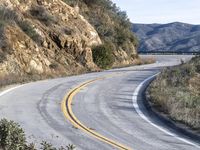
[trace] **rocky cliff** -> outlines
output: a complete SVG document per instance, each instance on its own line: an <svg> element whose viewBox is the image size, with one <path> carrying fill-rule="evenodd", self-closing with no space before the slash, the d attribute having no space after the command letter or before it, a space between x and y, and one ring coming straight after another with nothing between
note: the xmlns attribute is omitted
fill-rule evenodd
<svg viewBox="0 0 200 150"><path fill-rule="evenodd" d="M110 0L96 1L87 1L87 3L83 1L78 5L71 5L61 0L0 0L0 71L0 79L1 83L5 77L10 78L11 75L14 81L19 75L23 80L25 76L30 76L37 75L42 78L59 76L83 73L83 72L99 70L99 67L94 63L93 59L92 50L93 48L106 42L113 45L112 53L115 59L113 66L119 66L134 63L134 60L138 59L136 48L135 38L133 34L131 33L129 21L126 15L119 10L117 8ZM96 2L106 2L100 5Z"/></svg>
<svg viewBox="0 0 200 150"><path fill-rule="evenodd" d="M91 47L102 43L95 29L77 12L71 7L60 0L0 0L0 31L1 35L0 40L0 73L1 77L10 74L18 75L29 74L43 74L47 75L70 74L78 73L89 70L95 70L99 68L93 63Z"/></svg>

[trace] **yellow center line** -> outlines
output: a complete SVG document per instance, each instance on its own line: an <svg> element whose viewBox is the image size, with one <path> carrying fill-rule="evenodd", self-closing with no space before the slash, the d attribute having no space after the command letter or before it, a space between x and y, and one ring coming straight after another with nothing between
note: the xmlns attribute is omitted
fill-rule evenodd
<svg viewBox="0 0 200 150"><path fill-rule="evenodd" d="M123 150L130 150L132 149L118 142L108 138L94 131L87 127L79 121L75 115L74 114L72 110L72 105L73 97L82 89L88 85L95 82L99 80L102 80L106 78L107 77L111 77L111 75L108 76L87 81L81 84L73 89L68 93L67 93L62 101L61 106L62 111L64 115L73 125L75 127L82 130L83 131L89 134L97 139L110 145L116 148Z"/></svg>

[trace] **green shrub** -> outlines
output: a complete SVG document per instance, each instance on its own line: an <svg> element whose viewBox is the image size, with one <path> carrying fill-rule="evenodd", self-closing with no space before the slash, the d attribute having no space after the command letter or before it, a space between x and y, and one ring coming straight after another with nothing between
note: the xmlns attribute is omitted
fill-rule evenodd
<svg viewBox="0 0 200 150"><path fill-rule="evenodd" d="M9 121L5 119L1 119L3 120L0 120L0 149L7 150L38 150L35 148L35 144L33 143L28 144L26 141L26 139L25 134L23 130L20 126L19 124L18 124L13 121ZM52 144L45 141L42 141L40 150L74 150L75 148L75 146L70 144L65 148L63 147L58 148L58 149L53 146Z"/></svg>
<svg viewBox="0 0 200 150"><path fill-rule="evenodd" d="M6 119L2 119L0 122L0 144L1 148L11 150L19 150L24 149L26 142L25 134L22 128L20 128L19 124L16 123L12 121L7 121Z"/></svg>
<svg viewBox="0 0 200 150"><path fill-rule="evenodd" d="M24 150L38 150L35 148L35 144L33 143L31 143L27 145L26 144Z"/></svg>
<svg viewBox="0 0 200 150"><path fill-rule="evenodd" d="M122 11L110 0L62 0L65 2L70 5L74 6L77 2L79 2L80 12L94 27L98 33L100 37L103 42L109 42L113 43L115 47L119 50L123 50L130 56L135 50L133 46L138 46L138 42L131 29L132 25L130 21L127 16L126 12ZM125 47L124 45L130 45ZM114 50L116 49L111 49Z"/></svg>
<svg viewBox="0 0 200 150"><path fill-rule="evenodd" d="M36 32L32 25L29 25L31 24L27 21L20 21L19 20L18 25L22 30L27 35L34 41L39 45L41 45L42 41L42 37Z"/></svg>
<svg viewBox="0 0 200 150"><path fill-rule="evenodd" d="M74 0L63 0L64 2L71 6L74 6L78 3Z"/></svg>
<svg viewBox="0 0 200 150"><path fill-rule="evenodd" d="M39 149L46 150L75 150L76 147L72 144L70 144L67 146L66 147L66 148L62 146L59 148L58 149L54 147L53 146L52 144L45 141L42 141L41 145L43 146Z"/></svg>
<svg viewBox="0 0 200 150"><path fill-rule="evenodd" d="M27 34L30 38L36 42L36 43L41 44L41 37L34 29L30 24L28 21L24 21L20 19L20 17L14 12L16 11L11 10L6 8L0 7L0 28L1 28L7 25L8 24L10 24L14 22Z"/></svg>
<svg viewBox="0 0 200 150"><path fill-rule="evenodd" d="M18 16L14 11L3 7L0 7L0 20L6 22L10 22L18 20L19 17Z"/></svg>
<svg viewBox="0 0 200 150"><path fill-rule="evenodd" d="M4 27L6 24L6 23L4 20L0 20L0 28Z"/></svg>
<svg viewBox="0 0 200 150"><path fill-rule="evenodd" d="M75 150L76 147L72 144L70 144L67 146L67 150Z"/></svg>
<svg viewBox="0 0 200 150"><path fill-rule="evenodd" d="M36 19L37 19L43 23L47 26L50 26L51 24L56 22L56 19L51 15L49 13L44 7L40 6L33 6L30 10L30 14Z"/></svg>
<svg viewBox="0 0 200 150"><path fill-rule="evenodd" d="M17 14L13 11L9 9L2 7L0 7L0 29L5 27L7 24L12 24L10 23L15 22L15 20L19 19L18 18Z"/></svg>
<svg viewBox="0 0 200 150"><path fill-rule="evenodd" d="M108 43L98 46L94 47L93 50L93 60L95 64L98 64L96 65L103 69L109 69L111 66L112 68L112 66L114 62L114 56L112 52L113 51L113 47L109 44Z"/></svg>
<svg viewBox="0 0 200 150"><path fill-rule="evenodd" d="M44 150L56 150L55 146L54 148L52 144L45 141L42 141L41 145L42 145L41 149Z"/></svg>
<svg viewBox="0 0 200 150"><path fill-rule="evenodd" d="M26 34L34 41L38 44L40 45L42 41L42 38L35 30L30 24L28 21L18 21L18 24L19 26L24 32Z"/></svg>

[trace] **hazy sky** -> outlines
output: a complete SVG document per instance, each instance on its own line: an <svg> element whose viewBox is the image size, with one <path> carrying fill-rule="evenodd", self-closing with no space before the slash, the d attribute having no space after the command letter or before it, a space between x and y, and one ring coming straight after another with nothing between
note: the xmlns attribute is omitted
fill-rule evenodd
<svg viewBox="0 0 200 150"><path fill-rule="evenodd" d="M121 9L126 11L129 17L133 23L164 23L175 22L175 21L188 23L195 24L200 24L200 0L113 0Z"/></svg>

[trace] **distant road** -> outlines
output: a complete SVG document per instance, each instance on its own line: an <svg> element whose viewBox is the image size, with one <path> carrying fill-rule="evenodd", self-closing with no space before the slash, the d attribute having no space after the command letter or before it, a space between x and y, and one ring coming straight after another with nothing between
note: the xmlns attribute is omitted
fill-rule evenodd
<svg viewBox="0 0 200 150"><path fill-rule="evenodd" d="M156 123L151 123L155 119L148 116L142 116L147 113L140 106L141 97L136 96L138 85L151 76L157 73L164 67L179 64L181 59L189 60L191 56L184 55L174 56L165 55L167 56L155 56L158 63L147 65L135 66L118 69L114 69L102 72L85 74L76 76L41 81L30 83L14 89L5 93L0 93L0 118L5 118L13 120L19 123L25 130L29 141L40 142L44 140L48 141L58 146L62 145L75 144L77 149L92 150L128 149L139 150L195 150L199 149L198 145L192 141L180 137L173 133L169 132L163 124L157 120ZM139 105L134 101L139 100ZM153 56L141 56L144 58Z"/></svg>

